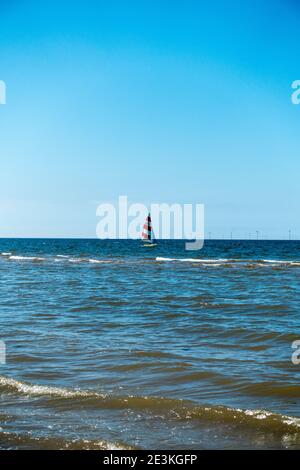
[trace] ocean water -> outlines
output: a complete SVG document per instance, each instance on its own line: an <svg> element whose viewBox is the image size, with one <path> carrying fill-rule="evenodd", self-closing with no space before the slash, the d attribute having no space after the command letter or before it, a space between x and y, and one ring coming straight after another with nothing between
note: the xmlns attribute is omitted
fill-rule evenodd
<svg viewBox="0 0 300 470"><path fill-rule="evenodd" d="M26 240L0 239L0 340L5 341L7 353L6 364L0 364L0 447L4 449L121 449L300 448L300 366L292 363L292 342L300 338L300 243L291 241L207 241L200 252L186 252L182 241L162 241L154 248L143 248L138 241L58 240Z"/></svg>

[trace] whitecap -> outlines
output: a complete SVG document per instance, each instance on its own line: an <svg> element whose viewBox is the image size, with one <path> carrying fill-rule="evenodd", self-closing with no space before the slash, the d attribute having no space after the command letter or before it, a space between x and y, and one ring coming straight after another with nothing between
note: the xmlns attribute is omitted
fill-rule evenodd
<svg viewBox="0 0 300 470"><path fill-rule="evenodd" d="M1 386L8 391L18 392L18 393L29 396L49 396L67 398L77 398L95 397L104 398L107 396L96 392L77 390L68 390L63 388L55 387L44 385L34 385L28 384L12 379L4 377L0 377L0 388Z"/></svg>
<svg viewBox="0 0 300 470"><path fill-rule="evenodd" d="M171 262L175 261L180 262L202 263L203 264L222 264L227 263L235 260L221 259L212 259L184 258L172 258L158 257L157 256L156 261L164 261Z"/></svg>
<svg viewBox="0 0 300 470"><path fill-rule="evenodd" d="M21 260L36 261L41 261L45 260L45 258L39 257L22 256L19 256L15 255L13 256L9 256L9 259L12 260L23 261Z"/></svg>
<svg viewBox="0 0 300 470"><path fill-rule="evenodd" d="M112 261L110 260L101 260L93 259L89 259L89 262L92 263L97 263L101 264L106 263L112 263Z"/></svg>

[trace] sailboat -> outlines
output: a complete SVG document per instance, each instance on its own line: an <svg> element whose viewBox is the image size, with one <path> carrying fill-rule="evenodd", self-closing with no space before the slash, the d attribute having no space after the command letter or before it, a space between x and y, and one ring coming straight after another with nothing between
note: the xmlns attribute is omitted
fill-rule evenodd
<svg viewBox="0 0 300 470"><path fill-rule="evenodd" d="M145 221L143 228L142 236L143 246L146 247L153 247L157 245L152 227L152 225L151 214L149 213Z"/></svg>

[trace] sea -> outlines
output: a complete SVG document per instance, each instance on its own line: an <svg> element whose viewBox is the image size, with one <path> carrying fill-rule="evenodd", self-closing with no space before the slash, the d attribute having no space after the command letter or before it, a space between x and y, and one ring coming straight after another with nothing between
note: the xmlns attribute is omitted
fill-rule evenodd
<svg viewBox="0 0 300 470"><path fill-rule="evenodd" d="M300 340L300 241L208 240L201 251L186 251L184 240L162 240L154 247L144 248L139 240L34 239L0 239L0 414L0 449L13 449L293 449L300 448L300 364L296 341Z"/></svg>

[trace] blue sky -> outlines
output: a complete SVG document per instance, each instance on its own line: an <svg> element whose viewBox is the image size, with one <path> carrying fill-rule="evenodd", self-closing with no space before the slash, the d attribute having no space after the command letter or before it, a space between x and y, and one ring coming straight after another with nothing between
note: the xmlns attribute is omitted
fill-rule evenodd
<svg viewBox="0 0 300 470"><path fill-rule="evenodd" d="M114 201L123 193L133 202L149 203L154 202L204 203L206 208L206 232L212 232L212 237L244 237L258 230L266 237L285 237L291 228L294 237L300 237L299 205L300 201L300 165L299 152L300 106L291 105L291 83L300 77L300 7L297 1L269 0L203 2L199 1L66 1L0 0L0 78L7 84L7 105L0 107L0 147L1 169L0 202L0 236L94 237L98 220L95 214L98 201Z"/></svg>

